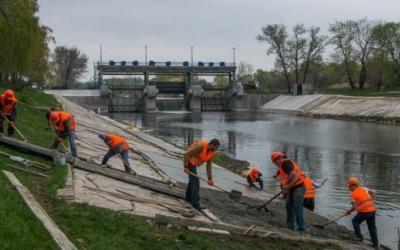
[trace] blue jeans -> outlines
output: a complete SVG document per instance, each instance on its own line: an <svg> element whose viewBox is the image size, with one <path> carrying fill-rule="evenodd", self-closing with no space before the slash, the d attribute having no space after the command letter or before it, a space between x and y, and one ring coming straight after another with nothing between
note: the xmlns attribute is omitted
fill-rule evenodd
<svg viewBox="0 0 400 250"><path fill-rule="evenodd" d="M72 156L77 157L77 149L75 141L75 131L69 131L67 135L69 141L71 153ZM58 148L60 142L59 142L56 137L55 139L51 146L49 147L52 149ZM57 132L57 136L60 138L61 138L65 139L64 134L64 133Z"/></svg>
<svg viewBox="0 0 400 250"><path fill-rule="evenodd" d="M188 174L189 181L187 185L186 194L186 198L185 196L186 201L190 203L194 209L200 209L200 197L199 193L200 191L200 187L199 178L192 175ZM197 174L197 167L189 163L189 171L195 174Z"/></svg>
<svg viewBox="0 0 400 250"><path fill-rule="evenodd" d="M288 228L294 230L294 222L296 221L298 227L297 230L301 231L305 230L304 227L304 215L303 204L305 189L304 185L303 185L293 188L290 189L288 195L286 203L287 218L287 222Z"/></svg>
<svg viewBox="0 0 400 250"><path fill-rule="evenodd" d="M126 150L119 153L121 156L124 166L125 170L128 172L130 172L132 170L130 166L130 164L128 158L129 157L128 150ZM102 163L102 165L106 164L110 158L117 154L112 150L110 149L103 158Z"/></svg>
<svg viewBox="0 0 400 250"><path fill-rule="evenodd" d="M375 212L368 212L366 213L358 213L352 220L352 222L354 230L356 237L360 239L361 240L363 240L363 235L361 234L360 225L365 219L367 224L373 246L378 246L378 239L376 226L375 221Z"/></svg>

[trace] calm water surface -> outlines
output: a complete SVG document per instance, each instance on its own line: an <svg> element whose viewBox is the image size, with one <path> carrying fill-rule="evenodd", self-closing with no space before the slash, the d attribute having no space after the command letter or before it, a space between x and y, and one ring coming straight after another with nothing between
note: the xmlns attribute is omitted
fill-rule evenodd
<svg viewBox="0 0 400 250"><path fill-rule="evenodd" d="M297 161L306 174L316 180L329 179L318 192L316 212L326 216L332 218L350 207L349 192L347 188L347 180L350 175L359 178L364 185L377 190L376 202L378 207L377 220L378 231L381 242L395 249L398 240L397 229L400 225L400 161L400 126L393 126L344 121L321 119L312 119L293 116L250 112L223 113L217 112L207 113L163 112L152 114L120 114L113 116L118 120L126 120L140 127L153 130L152 133L182 147L186 147L194 140L201 138L209 139L215 137L222 141L221 150L231 156L240 159L250 161L260 166L267 184L272 194L276 189L276 181L271 178L276 172L276 168L270 163L269 156L270 152L276 150L286 151L289 157ZM339 223L351 228L351 217L344 217ZM367 229L365 226L362 231L369 237Z"/></svg>

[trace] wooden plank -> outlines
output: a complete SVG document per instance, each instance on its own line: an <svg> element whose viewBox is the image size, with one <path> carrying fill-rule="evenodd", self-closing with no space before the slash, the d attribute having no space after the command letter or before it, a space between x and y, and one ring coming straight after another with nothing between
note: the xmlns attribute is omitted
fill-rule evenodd
<svg viewBox="0 0 400 250"><path fill-rule="evenodd" d="M29 191L26 187L24 187L14 175L10 172L3 170L3 172L13 186L17 190L24 200L25 202L38 219L41 221L46 229L50 234L61 250L78 250L75 246L59 228L49 216L39 203Z"/></svg>

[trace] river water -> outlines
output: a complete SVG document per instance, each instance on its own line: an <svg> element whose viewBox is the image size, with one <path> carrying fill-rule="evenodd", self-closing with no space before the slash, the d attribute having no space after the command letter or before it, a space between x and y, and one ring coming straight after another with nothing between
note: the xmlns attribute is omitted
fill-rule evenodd
<svg viewBox="0 0 400 250"><path fill-rule="evenodd" d="M138 127L152 130L152 134L159 136L179 146L185 147L195 140L201 138L209 139L215 137L222 141L221 150L232 157L253 162L259 166L263 174L268 192L275 193L277 190L276 181L271 178L276 172L276 168L272 165L269 156L272 151L278 150L285 151L290 158L298 162L305 173L312 178L318 181L328 178L324 186L318 190L316 202L316 212L329 218L333 218L350 207L349 191L347 187L347 179L351 176L359 178L364 185L377 191L376 203L378 208L376 220L380 242L395 249L398 241L397 229L400 225L400 141L399 137L400 127L394 126L324 119L314 119L294 116L256 112L235 112L230 113L214 112L193 113L185 112L161 112L152 114L137 113L133 114L118 114L113 117L118 120L126 120ZM345 217L337 222L351 228L351 217ZM369 238L367 227L363 226L363 233Z"/></svg>

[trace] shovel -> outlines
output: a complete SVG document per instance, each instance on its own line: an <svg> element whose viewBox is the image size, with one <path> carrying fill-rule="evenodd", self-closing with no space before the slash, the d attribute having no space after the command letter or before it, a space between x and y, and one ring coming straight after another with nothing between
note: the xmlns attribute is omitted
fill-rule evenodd
<svg viewBox="0 0 400 250"><path fill-rule="evenodd" d="M256 208L259 210L262 208L264 208L265 211L269 211L267 207L267 205L280 196L284 191L283 189L282 191L281 191L275 195L270 199L261 205L252 206L248 207L249 209Z"/></svg>
<svg viewBox="0 0 400 250"><path fill-rule="evenodd" d="M313 225L315 227L320 229L324 229L325 227L326 226L338 220L343 217L347 216L347 214L343 214L331 220L324 224L320 225L317 224Z"/></svg>
<svg viewBox="0 0 400 250"><path fill-rule="evenodd" d="M212 185L221 191L229 195L229 198L235 201L239 201L242 195L242 193L236 190L231 190L231 192L229 192L216 185ZM196 177L205 182L208 182L208 180L200 176L189 171L188 174L189 174Z"/></svg>

